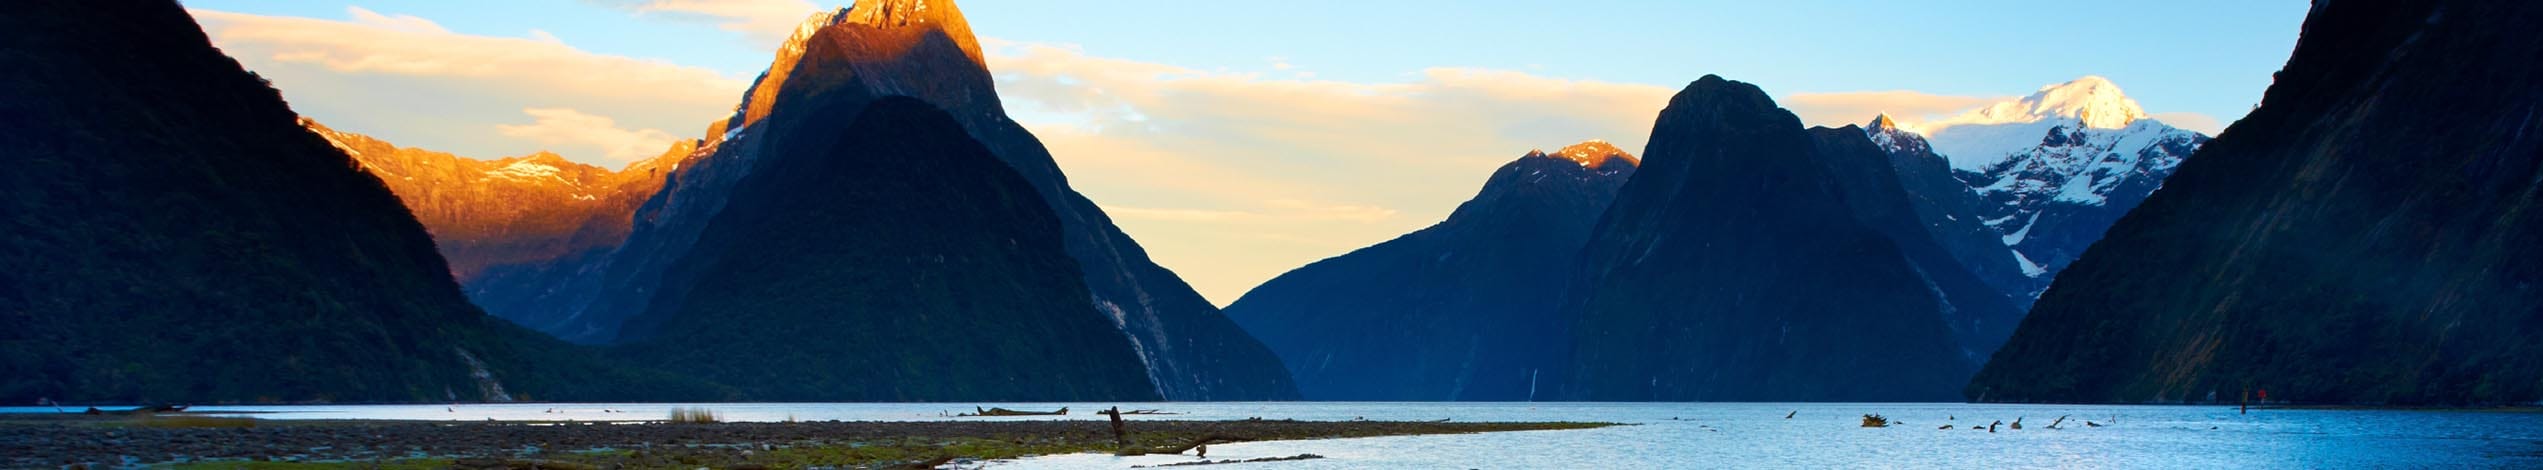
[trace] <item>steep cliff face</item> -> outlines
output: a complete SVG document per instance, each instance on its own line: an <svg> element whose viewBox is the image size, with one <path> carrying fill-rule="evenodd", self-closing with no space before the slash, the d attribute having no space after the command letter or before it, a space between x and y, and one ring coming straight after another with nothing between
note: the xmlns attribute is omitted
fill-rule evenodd
<svg viewBox="0 0 2543 470"><path fill-rule="evenodd" d="M16 3L0 23L0 105L0 141L19 170L0 177L0 299L0 401L26 403L44 397L70 401L189 402L717 399L707 386L624 369L479 312L463 298L425 230L382 184L322 137L300 127L276 91L214 48L177 3L162 1L94 3L44 0Z"/></svg>
<svg viewBox="0 0 2543 470"><path fill-rule="evenodd" d="M2315 2L2295 51L2258 108L2204 147L2055 282L2013 338L1967 389L1968 398L1984 401L2053 402L2191 402L2240 400L2245 390L2265 390L2269 399L2299 403L2386 404L2527 404L2543 397L2543 306L2543 202L2543 121L2533 118L2543 103L2543 38L2531 28L2543 20L2543 4L2518 1L2443 0L2424 2Z"/></svg>
<svg viewBox="0 0 2543 470"><path fill-rule="evenodd" d="M1943 313L1951 308L1945 296L1887 233L1864 220L1854 204L1884 198L1847 196L1851 189L1830 168L1864 166L1886 174L1885 158L1878 151L1844 160L1825 155L1793 114L1778 107L1756 86L1707 75L1676 95L1658 117L1641 169L1621 190L1585 246L1562 314L1578 322L1570 334L1576 344L1563 395L1582 400L1931 400L1948 398L1972 369ZM1913 221L1902 205L1888 210Z"/></svg>
<svg viewBox="0 0 2543 470"><path fill-rule="evenodd" d="M2046 274L2035 267L2025 270L2026 265L2002 239L2002 234L1987 223L1991 209L1984 206L1988 200L1957 177L1947 158L1935 153L1925 137L1901 127L1886 115L1879 115L1863 129L1868 138L1887 153L1890 165L1920 222L1937 243L1982 282L2004 294L2016 308L2026 310L2044 281L2033 277ZM2010 330L2010 324L2002 326L2007 334Z"/></svg>
<svg viewBox="0 0 2543 470"><path fill-rule="evenodd" d="M1153 380L1168 399L1212 400L1296 398L1296 390L1270 351L1244 333L1172 273L1156 265L1092 203L1071 189L1048 152L1030 133L1006 117L976 43L958 9L948 0L873 1L811 18L781 48L777 59L746 95L731 118L710 127L705 147L672 175L664 190L638 210L628 243L577 280L597 286L591 296L569 296L548 309L569 319L549 332L580 341L640 340L644 335L621 332L621 324L667 300L675 302L698 280L681 278L668 267L695 246L705 221L730 207L729 194L768 154L766 117L794 101L819 101L825 106L848 106L888 96L909 96L948 112L969 134L1030 182L1060 220L1066 249L1078 261L1094 307L1132 341Z"/></svg>
<svg viewBox="0 0 2543 470"><path fill-rule="evenodd" d="M438 249L451 265L451 271L471 299L488 312L538 330L554 326L554 316L534 308L536 297L559 294L575 273L622 244L630 232L635 209L660 188L667 172L696 150L697 141L676 142L659 157L633 162L618 171L574 162L548 152L491 160L482 160L394 144L362 134L335 130L305 118L299 122L347 154L365 171L382 180L433 236Z"/></svg>
<svg viewBox="0 0 2543 470"><path fill-rule="evenodd" d="M1857 221L1887 238L1912 268L1915 275L1938 302L1936 314L1951 330L1951 341L1969 364L1982 363L2011 333L2024 313L2020 303L1980 278L1924 224L1926 214L1915 209L1917 201L1903 183L1909 180L1894 169L1891 153L1876 145L1862 128L1851 126L1840 128L1815 127L1808 131L1814 142L1812 160L1835 185L1841 200L1853 213Z"/></svg>
<svg viewBox="0 0 2543 470"><path fill-rule="evenodd" d="M1638 164L1632 156L1603 142L1591 141L1550 152L1531 152L1495 171L1474 198L1460 205L1446 220L1425 229L1288 272L1248 292L1225 311L1282 356L1307 399L1379 401L1432 400L1517 401L1534 398L1541 374L1558 373L1569 338L1551 334L1569 323L1555 315L1577 253L1593 225Z"/></svg>
<svg viewBox="0 0 2543 470"><path fill-rule="evenodd" d="M1154 400L1160 398L1126 338L1094 312L1075 263L1061 247L1059 223L1030 185L966 134L950 116L912 98L892 97L873 102L826 106L791 101L768 114L768 154L761 169L737 184L728 208L715 216L687 257L672 264L673 275L698 281L679 298L662 301L626 329L645 338L629 344L630 355L672 370L734 384L752 399L779 401L1051 400Z"/></svg>

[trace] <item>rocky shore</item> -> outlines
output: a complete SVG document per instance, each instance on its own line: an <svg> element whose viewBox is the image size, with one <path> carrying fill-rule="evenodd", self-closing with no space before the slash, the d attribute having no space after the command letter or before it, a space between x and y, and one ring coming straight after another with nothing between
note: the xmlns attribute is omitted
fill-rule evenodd
<svg viewBox="0 0 2543 470"><path fill-rule="evenodd" d="M1038 455L1119 450L1109 423L1097 421L790 422L777 423L285 421L162 415L153 417L69 418L0 418L0 468L118 467L142 465L199 468L906 468ZM1173 446L1207 438L1228 442L1595 428L1611 423L1318 422L1278 420L1198 421L1139 421L1128 422L1126 437L1134 447Z"/></svg>

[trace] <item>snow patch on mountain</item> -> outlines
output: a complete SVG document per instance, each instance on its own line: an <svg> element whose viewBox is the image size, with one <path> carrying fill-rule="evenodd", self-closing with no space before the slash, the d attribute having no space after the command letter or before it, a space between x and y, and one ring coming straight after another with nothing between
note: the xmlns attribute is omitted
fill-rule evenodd
<svg viewBox="0 0 2543 470"><path fill-rule="evenodd" d="M488 170L484 173L490 177L530 180L538 180L549 179L568 184L573 183L561 176L563 169L546 164L524 159L492 170Z"/></svg>
<svg viewBox="0 0 2543 470"><path fill-rule="evenodd" d="M2015 258L2019 263L2024 274L2028 276L2037 277L2047 273L2047 269L2031 260L2019 250L2010 250Z"/></svg>

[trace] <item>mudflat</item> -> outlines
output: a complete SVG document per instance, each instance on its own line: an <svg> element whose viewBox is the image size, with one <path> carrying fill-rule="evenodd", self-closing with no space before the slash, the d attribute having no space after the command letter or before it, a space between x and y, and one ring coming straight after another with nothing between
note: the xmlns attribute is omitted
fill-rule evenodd
<svg viewBox="0 0 2543 470"><path fill-rule="evenodd" d="M1089 420L866 422L680 423L659 421L563 422L294 421L177 415L117 417L0 417L0 467L19 468L77 465L168 465L180 468L673 468L788 468L913 466L1079 452L1181 452L1193 442L1232 442L1597 428L1615 424L1568 422L1421 422L1246 420L1218 421L1132 420L1124 424L1128 447L1119 446L1109 422Z"/></svg>

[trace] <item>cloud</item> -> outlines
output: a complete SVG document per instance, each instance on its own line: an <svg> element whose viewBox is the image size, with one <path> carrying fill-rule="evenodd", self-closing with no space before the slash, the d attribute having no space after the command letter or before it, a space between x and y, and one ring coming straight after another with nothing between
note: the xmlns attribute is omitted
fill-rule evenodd
<svg viewBox="0 0 2543 470"><path fill-rule="evenodd" d="M354 23L384 29L417 33L447 33L448 31L432 21L409 15L385 15L356 6L348 6L347 10Z"/></svg>
<svg viewBox="0 0 2543 470"><path fill-rule="evenodd" d="M1892 119L1908 125L1937 119L1991 103L2013 98L1940 95L1911 91L1884 91L1815 93L1798 93L1778 99L1778 103L1792 111L1808 125L1838 127L1850 124L1860 125L1868 123L1877 115L1888 114Z"/></svg>
<svg viewBox="0 0 2543 470"><path fill-rule="evenodd" d="M614 163L621 164L658 155L680 137L664 131L653 129L630 130L619 128L613 119L561 108L529 108L521 111L535 119L534 123L525 125L496 125L496 131L502 135L526 139L554 146L585 146L603 149L603 156Z"/></svg>
<svg viewBox="0 0 2543 470"><path fill-rule="evenodd" d="M2221 132L2226 125L2221 120L2205 114L2192 112L2166 112L2162 113L2149 113L2149 117L2168 125L2213 136Z"/></svg>
<svg viewBox="0 0 2543 470"><path fill-rule="evenodd" d="M772 46L785 38L812 13L819 10L819 6L809 0L652 0L630 6L638 14L666 13L676 17L692 18L715 22L718 28L743 34Z"/></svg>
<svg viewBox="0 0 2543 470"><path fill-rule="evenodd" d="M1273 74L1205 70L1091 55L1070 46L984 40L1003 100L1052 149L1078 189L1098 201L1157 258L1215 301L1230 301L1258 282L1312 261L1385 240L1438 221L1473 192L1494 169L1534 148L1555 148L1595 137L1637 150L1674 88L1539 76L1519 72L1461 68L1422 68L1401 81L1372 83L1313 79L1274 66Z"/></svg>
<svg viewBox="0 0 2543 470"><path fill-rule="evenodd" d="M560 108L612 120L624 128L702 130L707 122L730 110L746 82L713 70L652 59L594 53L580 49L545 31L525 31L519 38L455 33L426 18L348 7L345 19L271 16L196 9L192 11L216 45L277 85L298 111L341 129L417 146L448 145L438 150L483 157L522 154L552 145L527 137L487 132L492 124L518 122L522 108ZM618 160L622 150L587 141L554 150L570 158L588 161Z"/></svg>
<svg viewBox="0 0 2543 470"><path fill-rule="evenodd" d="M1397 216L1399 211L1382 207L1362 205L1336 205L1289 199L1278 199L1263 202L1257 210L1178 209L1107 205L1102 208L1113 217L1182 222L1200 222L1256 225L1327 222L1368 224L1382 222Z"/></svg>

